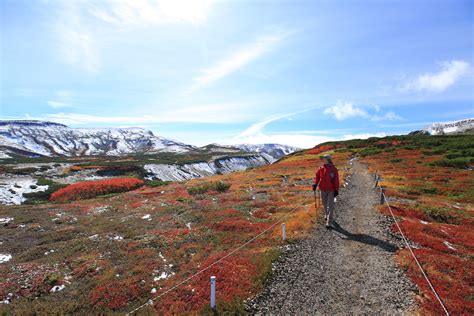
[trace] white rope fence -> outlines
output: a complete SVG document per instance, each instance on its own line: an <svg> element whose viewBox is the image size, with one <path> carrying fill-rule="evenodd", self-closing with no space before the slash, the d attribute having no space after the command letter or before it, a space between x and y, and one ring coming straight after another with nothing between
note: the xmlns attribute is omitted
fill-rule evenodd
<svg viewBox="0 0 474 316"><path fill-rule="evenodd" d="M137 307L126 314L127 316L135 313L142 308L149 305L153 305L153 302L179 287L199 275L208 270L214 266L237 252L257 239L266 233L274 228L279 224L291 214L301 207L308 203L308 201L305 201L293 208L283 216L276 222L258 234L239 246L235 248L228 253L224 256L202 269L180 282L169 288L165 291L154 297L150 299L145 303ZM281 231L284 235L284 239L286 239L286 230Z"/></svg>
<svg viewBox="0 0 474 316"><path fill-rule="evenodd" d="M427 282L431 290L440 304L445 314L448 316L450 315L447 309L439 295L431 282L419 261L414 252L403 232L393 212L386 196L383 188L379 184L380 179L377 173L375 174L376 186L381 189L381 202L385 202L398 229L407 247L423 276Z"/></svg>

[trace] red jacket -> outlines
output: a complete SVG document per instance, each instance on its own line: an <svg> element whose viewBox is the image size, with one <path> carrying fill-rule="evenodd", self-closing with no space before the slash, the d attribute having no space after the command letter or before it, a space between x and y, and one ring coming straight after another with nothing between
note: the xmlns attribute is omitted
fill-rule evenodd
<svg viewBox="0 0 474 316"><path fill-rule="evenodd" d="M332 164L325 164L316 171L316 175L314 180L314 184L318 185L321 191L339 191L339 177L337 168Z"/></svg>

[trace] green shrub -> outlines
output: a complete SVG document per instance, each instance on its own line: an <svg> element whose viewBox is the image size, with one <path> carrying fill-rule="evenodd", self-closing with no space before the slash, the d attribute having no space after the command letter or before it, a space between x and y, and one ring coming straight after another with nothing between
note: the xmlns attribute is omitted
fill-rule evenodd
<svg viewBox="0 0 474 316"><path fill-rule="evenodd" d="M379 149L371 147L367 147L369 148L365 148L360 151L359 150L359 154L363 157L367 157L365 156L380 154L382 151Z"/></svg>
<svg viewBox="0 0 474 316"><path fill-rule="evenodd" d="M198 185L187 188L188 193L192 195L203 194L211 190L213 191L220 192L224 192L228 190L230 188L231 184L221 181L216 181L218 182L213 182L204 184L202 185Z"/></svg>
<svg viewBox="0 0 474 316"><path fill-rule="evenodd" d="M455 217L450 210L446 208L434 207L428 207L424 206L426 207L421 207L421 208L425 215L429 217L431 219L437 222L446 223L454 223L455 221Z"/></svg>
<svg viewBox="0 0 474 316"><path fill-rule="evenodd" d="M390 163L398 163L402 161L402 159L400 158L397 158L389 160Z"/></svg>
<svg viewBox="0 0 474 316"><path fill-rule="evenodd" d="M212 187L210 188L218 192L224 192L228 190L230 188L231 184L221 181L217 181L219 182L214 182Z"/></svg>
<svg viewBox="0 0 474 316"><path fill-rule="evenodd" d="M170 181L165 181L158 179L154 179L156 180L146 180L145 183L146 186L155 187L157 187L167 185L172 182Z"/></svg>
<svg viewBox="0 0 474 316"><path fill-rule="evenodd" d="M431 165L438 166L447 167L460 168L464 168L470 164L474 163L474 157L465 157L461 158L447 159L442 159L431 163Z"/></svg>

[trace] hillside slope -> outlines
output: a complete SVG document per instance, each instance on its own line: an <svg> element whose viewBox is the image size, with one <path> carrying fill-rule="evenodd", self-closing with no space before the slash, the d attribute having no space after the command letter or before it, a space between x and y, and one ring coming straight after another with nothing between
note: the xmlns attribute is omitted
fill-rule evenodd
<svg viewBox="0 0 474 316"><path fill-rule="evenodd" d="M0 206L0 259L0 299L11 304L0 304L0 310L21 314L36 311L40 313L127 312L156 297L188 277L227 255L235 248L267 229L265 234L150 305L144 306L141 311L166 313L209 312L209 275L217 275L218 312L243 312L244 300L261 292L271 272L271 262L278 257L286 243L281 241L280 220L286 222L288 240L292 242L307 238L314 231L317 215L309 185L322 152L332 152L341 172L341 178L345 178L349 158L356 155L368 165L371 172L377 170L405 234L418 247L414 251L451 312L472 314L471 286L474 254L473 217L474 189L472 171L474 138L470 136L402 136L322 144L313 149L293 154L274 164L240 172L156 187L146 186L133 191L61 204L45 204L29 206ZM418 302L425 311L436 314L440 309L406 249L396 251L396 261L419 288ZM381 206L380 211L386 215L387 209Z"/></svg>

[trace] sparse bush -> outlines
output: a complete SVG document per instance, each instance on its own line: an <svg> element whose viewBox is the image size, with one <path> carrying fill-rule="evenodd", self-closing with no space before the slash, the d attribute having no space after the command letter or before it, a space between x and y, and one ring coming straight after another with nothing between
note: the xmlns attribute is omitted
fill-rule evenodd
<svg viewBox="0 0 474 316"><path fill-rule="evenodd" d="M390 163L398 163L402 161L402 159L400 158L397 158L389 160Z"/></svg>
<svg viewBox="0 0 474 316"><path fill-rule="evenodd" d="M446 223L452 223L456 219L455 218L449 209L445 208L433 207L423 207L421 208L425 215L437 222Z"/></svg>
<svg viewBox="0 0 474 316"><path fill-rule="evenodd" d="M224 192L228 190L230 187L232 185L223 181L216 181L218 182L213 182L204 184L202 185L198 185L187 188L188 193L192 195L203 194L209 191Z"/></svg>

